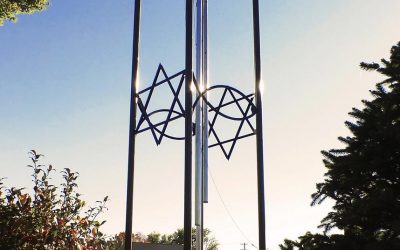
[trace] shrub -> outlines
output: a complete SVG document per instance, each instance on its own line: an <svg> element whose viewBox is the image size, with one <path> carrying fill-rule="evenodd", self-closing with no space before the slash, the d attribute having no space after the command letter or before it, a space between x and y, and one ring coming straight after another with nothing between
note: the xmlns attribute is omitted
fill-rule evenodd
<svg viewBox="0 0 400 250"><path fill-rule="evenodd" d="M3 184L4 177L0 181L0 249L104 249L105 241L105 235L99 231L99 227L105 223L105 221L100 222L96 220L98 215L107 209L105 205L108 199L107 195L102 201L97 201L95 207L90 207L83 212L86 203L80 198L80 194L76 192L77 185L76 181L79 176L77 172L72 172L68 167L61 171L63 181L60 187L50 184L50 176L56 170L50 165L43 165L38 163L42 155L33 150L29 152L32 164L27 166L32 169L33 191L30 195L24 188L5 188Z"/></svg>

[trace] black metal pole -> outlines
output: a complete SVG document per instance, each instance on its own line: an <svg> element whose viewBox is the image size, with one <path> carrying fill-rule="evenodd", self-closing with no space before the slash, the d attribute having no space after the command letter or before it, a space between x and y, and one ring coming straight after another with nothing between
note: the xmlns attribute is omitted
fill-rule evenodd
<svg viewBox="0 0 400 250"><path fill-rule="evenodd" d="M259 250L266 250L266 244L265 221L265 208L264 185L264 170L263 147L263 141L262 108L262 100L261 95L262 95L260 87L261 85L261 67L260 44L260 38L259 15L259 0L253 0L253 22L254 44L254 54L255 76L255 87L256 113L256 133L257 155L257 174L258 196L258 212L259 234Z"/></svg>
<svg viewBox="0 0 400 250"><path fill-rule="evenodd" d="M136 117L137 109L136 102L137 88L138 62L139 56L140 22L140 12L141 0L135 0L134 11L134 19L133 42L132 62L131 85L130 114L129 135L128 158L128 167L127 190L126 219L125 236L125 250L132 250L132 226L133 204L134 173L135 155Z"/></svg>
<svg viewBox="0 0 400 250"><path fill-rule="evenodd" d="M186 0L186 15L185 56L185 146L184 173L185 177L184 182L184 250L191 250L191 243L192 239L191 232L192 223L191 219L192 215L192 154L192 97L191 86L193 78L192 59L192 39L193 5L193 0Z"/></svg>

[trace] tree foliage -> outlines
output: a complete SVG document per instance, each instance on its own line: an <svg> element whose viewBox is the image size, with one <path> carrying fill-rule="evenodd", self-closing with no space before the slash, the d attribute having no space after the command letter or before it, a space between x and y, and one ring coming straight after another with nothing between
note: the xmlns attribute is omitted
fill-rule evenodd
<svg viewBox="0 0 400 250"><path fill-rule="evenodd" d="M132 241L135 242L151 243L164 244L171 244L184 245L184 231L181 227L171 234L161 234L155 231L148 234L147 236L140 233L136 233L132 235ZM219 243L212 234L210 229L204 228L204 250L218 250ZM125 232L122 232L116 235L106 243L109 249L122 250L124 245ZM196 249L195 244L195 239L193 236L192 245L192 249L194 250ZM192 228L192 235L195 236L196 234L196 228Z"/></svg>
<svg viewBox="0 0 400 250"><path fill-rule="evenodd" d="M33 150L30 153L32 164L28 165L32 170L33 189L31 193L25 192L25 188L5 188L3 184L4 177L0 182L0 249L72 249L103 249L105 241L104 236L99 230L99 227L105 223L96 220L97 216L106 209L105 205L108 199L106 196L102 201L98 201L96 207L89 207L84 213L85 202L81 199L80 194L76 192L78 173L74 172L67 168L61 171L63 180L60 189L50 183L52 174L56 170L50 165L43 165L38 163L42 156Z"/></svg>
<svg viewBox="0 0 400 250"><path fill-rule="evenodd" d="M328 151L322 151L324 164L327 169L324 182L317 184L317 192L312 195L312 205L319 204L327 198L332 199L335 203L332 210L322 221L320 227L324 229L324 235L307 233L296 241L286 240L280 249L374 249L378 250L391 249L400 249L400 43L392 47L390 60L381 59L381 64L375 63L360 63L363 70L375 71L385 76L385 80L376 84L376 88L370 91L373 97L372 101L363 100L364 109L353 108L349 114L355 121L346 121L345 123L353 136L339 137L340 141L344 143L345 147L341 149L332 149ZM344 231L342 235L325 235L334 227Z"/></svg>
<svg viewBox="0 0 400 250"><path fill-rule="evenodd" d="M0 0L0 26L2 26L5 20L16 21L17 19L16 15L23 14L31 14L37 11L41 11L45 9L48 5L48 0Z"/></svg>
<svg viewBox="0 0 400 250"><path fill-rule="evenodd" d="M161 240L160 243L178 244L183 245L184 243L184 232L183 228L181 228L176 230L173 234L169 235L165 235L161 236ZM207 228L205 228L204 230L203 228L204 245L204 249L207 250L218 250L219 243L217 241L213 235L212 237L211 230ZM192 249L195 250L196 248L195 240L196 232L196 228L192 228Z"/></svg>

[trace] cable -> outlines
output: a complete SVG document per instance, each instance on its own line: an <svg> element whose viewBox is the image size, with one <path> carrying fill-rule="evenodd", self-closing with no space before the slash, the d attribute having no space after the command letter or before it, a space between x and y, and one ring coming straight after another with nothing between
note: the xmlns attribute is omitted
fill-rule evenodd
<svg viewBox="0 0 400 250"><path fill-rule="evenodd" d="M252 243L246 235L241 229L238 224L233 217L226 204L223 199L221 194L217 186L212 174L211 169L209 169L210 176L217 193L220 199L222 204L230 218L234 224L235 226L242 235L250 244L252 246L257 249L259 249L256 245Z"/></svg>

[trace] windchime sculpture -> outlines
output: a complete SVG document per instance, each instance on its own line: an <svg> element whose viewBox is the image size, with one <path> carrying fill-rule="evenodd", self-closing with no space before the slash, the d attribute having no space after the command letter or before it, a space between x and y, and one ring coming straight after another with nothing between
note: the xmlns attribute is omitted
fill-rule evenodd
<svg viewBox="0 0 400 250"><path fill-rule="evenodd" d="M133 191L135 156L135 136L140 133L150 132L157 145L161 144L162 139L185 140L184 179L184 250L191 250L192 238L191 232L192 224L192 137L195 136L195 203L196 249L203 250L203 204L208 202L208 148L219 147L226 158L229 160L238 140L254 135L256 136L257 158L258 214L259 228L259 249L266 250L265 229L264 167L263 160L263 145L262 122L260 42L259 23L259 5L258 0L253 0L254 63L255 67L255 93L245 94L233 87L226 85L210 85L208 81L208 58L207 41L208 11L207 0L196 0L196 61L196 71L193 72L192 58L193 38L193 0L186 0L186 34L185 69L179 72L169 76L161 64L157 68L153 82L150 86L140 91L137 88L141 0L136 0L134 14L133 51L131 89L128 168L125 242L125 250L132 249L132 225ZM173 93L169 106L151 110L150 106L154 90L165 85ZM239 124L238 128L230 138L222 140L219 135L215 125L221 118ZM184 118L185 124L185 132L183 136L166 133L169 125L174 121ZM225 110L237 110L235 117ZM183 91L185 99L183 104L179 94ZM209 145L209 138L213 138L216 142ZM209 100L208 95L213 95L214 103ZM162 115L163 119L158 120L152 118ZM248 132L243 131L246 126ZM136 119L140 111L140 117Z"/></svg>

